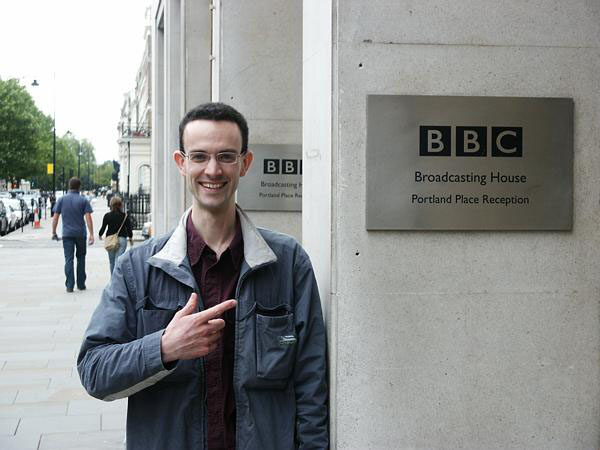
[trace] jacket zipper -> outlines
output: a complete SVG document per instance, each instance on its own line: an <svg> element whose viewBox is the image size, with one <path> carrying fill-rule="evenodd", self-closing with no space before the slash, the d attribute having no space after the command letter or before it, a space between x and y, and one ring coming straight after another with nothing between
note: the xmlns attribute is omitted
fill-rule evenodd
<svg viewBox="0 0 600 450"><path fill-rule="evenodd" d="M234 355L233 378L234 398L236 409L236 450L239 450L239 439L238 439L240 428L240 420L239 407L238 396L236 392L235 380L237 371L237 359L239 348L238 342L239 336L238 318L240 309L236 306L235 335ZM248 276L260 268L272 264L273 261L248 269L245 273L241 275L236 288L235 300L239 302L239 297L242 285Z"/></svg>
<svg viewBox="0 0 600 450"><path fill-rule="evenodd" d="M235 331L234 355L233 378L232 380L234 396L234 400L236 408L236 428L235 435L236 433L235 445L237 450L239 449L239 438L240 420L238 396L236 393L235 382L238 364L237 363L239 331L238 323L239 313L240 309L236 306L235 320L234 333ZM241 275L236 288L236 294L235 296L236 302L239 302L239 296L241 289L243 283L252 269L249 268L245 273Z"/></svg>
<svg viewBox="0 0 600 450"><path fill-rule="evenodd" d="M206 448L207 444L207 390L205 384L205 380L206 374L204 357L201 357L200 359L201 381L200 386L203 392L203 400L202 428L202 432L203 448ZM202 298L200 294L199 289L194 289L193 291L197 296L203 307Z"/></svg>

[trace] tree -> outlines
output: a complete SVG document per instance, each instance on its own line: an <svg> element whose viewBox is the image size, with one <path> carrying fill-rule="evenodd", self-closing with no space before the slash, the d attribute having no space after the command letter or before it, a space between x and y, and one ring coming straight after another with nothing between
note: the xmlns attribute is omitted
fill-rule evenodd
<svg viewBox="0 0 600 450"><path fill-rule="evenodd" d="M4 81L0 78L0 177L17 184L23 179L31 179L34 187L46 190L52 189L52 175L47 175L47 164L53 162L53 119L45 115L38 109L29 93L15 78ZM78 161L81 169L80 174L84 189L93 189L95 184L93 175L97 172L97 166L94 145L86 139L80 141L68 131L63 137L56 136L56 163L54 169L56 176L56 190L65 190L69 178L78 174Z"/></svg>
<svg viewBox="0 0 600 450"><path fill-rule="evenodd" d="M68 190L68 179L77 174L77 156L78 142L70 132L61 137L57 137L56 144L56 190Z"/></svg>
<svg viewBox="0 0 600 450"><path fill-rule="evenodd" d="M113 166L112 161L106 161L98 166L96 178L96 181L99 186L111 186L111 178L113 170Z"/></svg>
<svg viewBox="0 0 600 450"><path fill-rule="evenodd" d="M83 185L87 191L95 188L95 184L93 179L93 175L96 170L96 163L95 150L93 145L88 141L84 139L81 143L81 177Z"/></svg>
<svg viewBox="0 0 600 450"><path fill-rule="evenodd" d="M0 177L17 183L23 178L39 177L46 172L43 156L51 147L52 129L53 123L51 118L46 116L37 108L30 95L17 79L11 79L4 81L0 78Z"/></svg>

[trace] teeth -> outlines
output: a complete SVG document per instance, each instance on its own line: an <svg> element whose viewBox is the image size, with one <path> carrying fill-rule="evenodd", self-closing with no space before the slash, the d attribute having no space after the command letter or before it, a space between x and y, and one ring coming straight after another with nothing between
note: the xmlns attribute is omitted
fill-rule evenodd
<svg viewBox="0 0 600 450"><path fill-rule="evenodd" d="M218 189L224 186L224 183L201 183L202 186L211 189Z"/></svg>

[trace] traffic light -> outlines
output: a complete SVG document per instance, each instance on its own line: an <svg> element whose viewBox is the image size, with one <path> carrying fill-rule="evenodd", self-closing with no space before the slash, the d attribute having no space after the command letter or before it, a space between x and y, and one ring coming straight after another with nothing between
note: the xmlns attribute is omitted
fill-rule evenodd
<svg viewBox="0 0 600 450"><path fill-rule="evenodd" d="M120 167L120 163L115 160L112 161L114 170L112 174L111 179L118 182Z"/></svg>

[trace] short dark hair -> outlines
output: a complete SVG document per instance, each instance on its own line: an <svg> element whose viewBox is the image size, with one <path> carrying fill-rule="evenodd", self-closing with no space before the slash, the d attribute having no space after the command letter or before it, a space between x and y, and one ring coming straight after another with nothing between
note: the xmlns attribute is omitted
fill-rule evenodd
<svg viewBox="0 0 600 450"><path fill-rule="evenodd" d="M241 113L231 106L220 102L213 102L211 103L205 103L197 106L188 112L186 114L181 121L179 127L179 148L181 152L185 153L183 142L183 136L184 130L187 124L195 120L227 121L237 124L241 134L242 141L241 154L245 153L248 148L248 137L249 133L248 128L247 121Z"/></svg>
<svg viewBox="0 0 600 450"><path fill-rule="evenodd" d="M69 181L68 185L70 190L75 190L79 191L81 186L81 181L80 179L76 177L73 177L69 179Z"/></svg>

